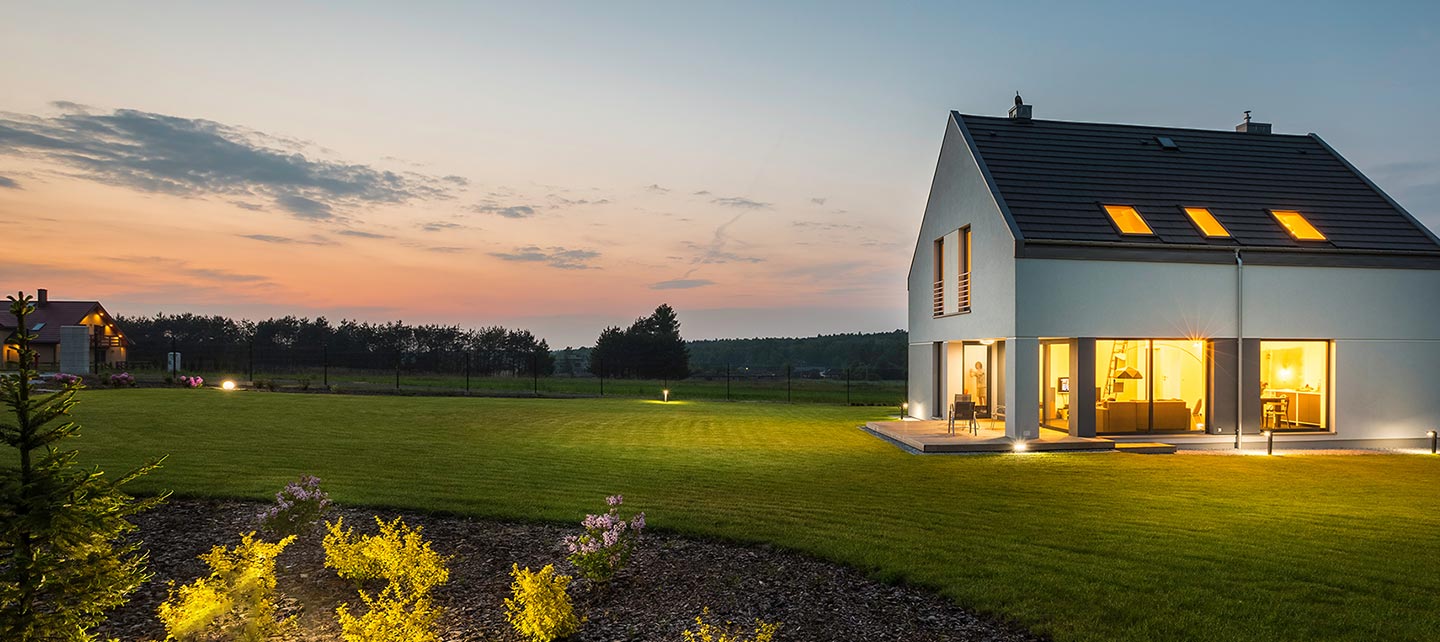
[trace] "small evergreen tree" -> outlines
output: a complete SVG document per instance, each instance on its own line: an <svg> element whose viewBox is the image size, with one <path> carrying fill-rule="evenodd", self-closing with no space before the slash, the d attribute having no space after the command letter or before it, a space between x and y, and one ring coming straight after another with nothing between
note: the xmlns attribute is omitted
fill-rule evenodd
<svg viewBox="0 0 1440 642"><path fill-rule="evenodd" d="M79 427L74 421L55 422L68 416L81 385L74 383L57 392L39 396L34 386L36 355L29 344L35 339L26 319L35 310L31 299L23 293L8 298L17 329L5 341L19 353L19 372L0 378L0 400L13 412L13 423L0 421L0 439L6 446L5 459L18 454L18 464L0 463L0 640L23 642L46 640L89 641L88 629L102 621L105 611L124 603L128 594L149 578L137 543L123 538L136 528L127 518L162 502L163 496L140 501L119 490L122 485L158 467L154 461L112 482L97 469L83 470L76 464L76 451L62 448L62 441L75 435Z"/></svg>

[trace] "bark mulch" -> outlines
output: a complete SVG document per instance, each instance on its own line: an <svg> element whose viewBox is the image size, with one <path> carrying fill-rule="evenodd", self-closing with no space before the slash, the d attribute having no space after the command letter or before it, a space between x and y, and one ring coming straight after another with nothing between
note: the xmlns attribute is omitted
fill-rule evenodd
<svg viewBox="0 0 1440 642"><path fill-rule="evenodd" d="M850 640L1032 642L1040 639L1020 629L972 614L939 596L921 589L878 583L851 569L782 550L647 533L628 567L609 587L597 588L577 579L570 588L584 622L574 641L677 641L706 606L714 619L749 625L757 618L783 622L776 640L789 642ZM505 523L459 517L377 511L382 520L401 515L410 526L421 526L437 552L452 556L450 583L435 590L436 603L444 607L443 640L522 640L506 623L502 600L509 595L511 563L536 569L553 563L560 572L571 573L560 539L579 530L556 525ZM243 533L254 529L262 505L248 502L174 499L136 519L156 578L145 585L97 631L102 639L159 640L165 638L154 612L166 595L167 580L185 584L207 572L198 556L217 544L234 545ZM292 639L303 642L341 640L333 609L343 601L362 609L353 585L325 569L319 534L291 545L279 558L277 571L282 613L298 615L299 631ZM330 514L365 532L373 532L375 511L337 506Z"/></svg>

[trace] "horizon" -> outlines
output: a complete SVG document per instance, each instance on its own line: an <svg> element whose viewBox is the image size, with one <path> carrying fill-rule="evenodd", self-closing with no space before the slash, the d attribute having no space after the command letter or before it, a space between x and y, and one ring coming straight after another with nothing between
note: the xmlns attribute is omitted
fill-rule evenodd
<svg viewBox="0 0 1440 642"><path fill-rule="evenodd" d="M1440 230L1440 128L1429 126L1440 103L1426 60L1440 59L1440 7L1402 2L1382 12L1342 3L1265 6L1241 3L1135 10L1121 3L1041 4L959 7L941 3L876 7L743 4L719 8L568 5L563 9L423 5L337 9L264 4L244 7L19 6L0 28L0 54L18 63L0 69L0 228L9 242L0 275L11 291L46 288L55 300L99 300L116 316L188 312L254 319L285 315L528 329L557 349L591 345L603 327L627 324L665 302L677 308L688 340L885 332L906 328L905 276L949 112L1003 115L1018 89L1039 118L1228 130L1249 110L1280 133L1316 132L1432 231Z"/></svg>

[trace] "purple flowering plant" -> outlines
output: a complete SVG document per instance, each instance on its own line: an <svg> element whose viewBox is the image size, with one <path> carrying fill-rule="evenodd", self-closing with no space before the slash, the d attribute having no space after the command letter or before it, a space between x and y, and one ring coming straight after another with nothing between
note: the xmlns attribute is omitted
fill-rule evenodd
<svg viewBox="0 0 1440 642"><path fill-rule="evenodd" d="M65 387L76 386L83 384L83 378L78 375L63 373L57 373L51 376L52 382Z"/></svg>
<svg viewBox="0 0 1440 642"><path fill-rule="evenodd" d="M198 375L192 376L187 376L181 375L176 380L179 385L190 388L198 388L202 387L204 383L204 379Z"/></svg>
<svg viewBox="0 0 1440 642"><path fill-rule="evenodd" d="M276 493L275 503L269 506L258 515L262 529L282 537L292 535L303 535L313 532L331 503L328 494L319 487L321 480L314 475L306 475L295 481L290 483Z"/></svg>
<svg viewBox="0 0 1440 642"><path fill-rule="evenodd" d="M609 507L607 513L587 515L582 523L585 533L578 535L567 536L563 541L568 551L568 559L582 577L596 583L608 582L627 565L645 526L645 516L643 512L638 513L627 520L620 515L620 508L623 503L623 495L615 495L605 498Z"/></svg>
<svg viewBox="0 0 1440 642"><path fill-rule="evenodd" d="M110 375L109 380L111 387L133 387L135 384L135 377L127 372L122 372L120 373L115 373Z"/></svg>

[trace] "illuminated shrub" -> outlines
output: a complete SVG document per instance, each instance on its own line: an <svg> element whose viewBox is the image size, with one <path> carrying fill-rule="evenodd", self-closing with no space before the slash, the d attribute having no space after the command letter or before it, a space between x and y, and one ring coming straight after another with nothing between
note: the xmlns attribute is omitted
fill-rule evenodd
<svg viewBox="0 0 1440 642"><path fill-rule="evenodd" d="M263 530L283 536L308 534L314 530L318 522L330 506L329 495L319 488L320 479L312 475L307 475L289 484L276 494L275 503L258 514Z"/></svg>
<svg viewBox="0 0 1440 642"><path fill-rule="evenodd" d="M295 538L287 537L274 544L255 539L253 532L243 536L241 543L232 549L217 546L200 558L212 569L210 576L176 588L172 581L168 599L158 608L158 615L170 639L192 640L209 633L244 642L257 642L286 633L293 626L294 618L277 619L275 600L275 559Z"/></svg>
<svg viewBox="0 0 1440 642"><path fill-rule="evenodd" d="M606 513L599 515L587 515L582 523L585 532L580 535L565 537L564 542L569 553L567 558L581 576L593 582L602 583L610 580L627 564L645 526L645 516L642 511L627 521L620 516L619 511L624 496L616 495L606 499L610 508Z"/></svg>
<svg viewBox="0 0 1440 642"><path fill-rule="evenodd" d="M712 624L704 620L711 616L708 607L702 610L702 615L695 618L695 627L682 632L683 642L772 642L780 626L780 622L765 622L756 618L753 631L746 632L740 627L728 621L721 625Z"/></svg>
<svg viewBox="0 0 1440 642"><path fill-rule="evenodd" d="M376 535L356 535L353 530L344 528L342 518L327 525L328 531L323 541L326 557L326 566L335 569L340 577L355 582L358 586L373 580L385 580L412 594L424 593L448 580L447 558L436 553L423 537L421 528L410 529L399 517L388 523L375 517L380 532Z"/></svg>
<svg viewBox="0 0 1440 642"><path fill-rule="evenodd" d="M436 629L441 612L432 602L428 593L416 595L405 593L392 583L373 599L362 590L359 594L367 609L361 616L352 615L345 604L337 608L337 617L341 627L342 636L346 642L438 642L439 638Z"/></svg>
<svg viewBox="0 0 1440 642"><path fill-rule="evenodd" d="M439 639L436 629L442 611L430 600L430 590L448 581L447 557L439 555L424 538L420 528L409 528L400 517L388 523L375 517L379 532L375 535L356 535L353 530L344 528L343 518L327 525L328 532L323 541L327 567L334 568L340 577L354 581L358 587L375 580L386 580L386 585L373 597L362 588L358 593L366 608L364 613L357 616L351 613L347 603L336 608L344 639L348 642L431 642Z"/></svg>
<svg viewBox="0 0 1440 642"><path fill-rule="evenodd" d="M538 572L512 565L512 597L504 600L508 620L517 632L533 642L548 642L569 636L578 631L579 623L566 589L573 578L555 574L553 566L548 564Z"/></svg>
<svg viewBox="0 0 1440 642"><path fill-rule="evenodd" d="M109 377L109 382L112 387L132 387L136 385L136 381L133 375L127 372L113 373Z"/></svg>
<svg viewBox="0 0 1440 642"><path fill-rule="evenodd" d="M204 385L204 381L203 377L197 375L193 376L189 376L181 375L174 380L181 386L188 388L199 388Z"/></svg>

